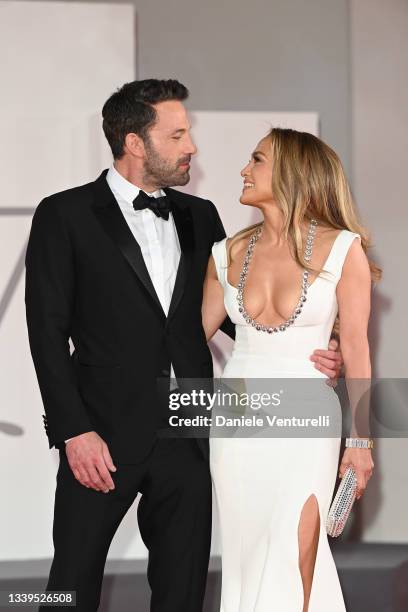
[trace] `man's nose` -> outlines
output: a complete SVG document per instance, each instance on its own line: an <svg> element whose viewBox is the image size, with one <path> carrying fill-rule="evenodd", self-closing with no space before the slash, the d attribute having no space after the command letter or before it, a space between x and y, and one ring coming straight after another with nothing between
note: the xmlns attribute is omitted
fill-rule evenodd
<svg viewBox="0 0 408 612"><path fill-rule="evenodd" d="M193 155L197 153L197 148L195 144L191 138L190 138L186 148L186 154Z"/></svg>

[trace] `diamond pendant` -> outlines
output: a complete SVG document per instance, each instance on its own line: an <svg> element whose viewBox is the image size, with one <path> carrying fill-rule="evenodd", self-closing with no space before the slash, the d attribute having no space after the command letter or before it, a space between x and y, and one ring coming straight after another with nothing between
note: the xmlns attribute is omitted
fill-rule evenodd
<svg viewBox="0 0 408 612"><path fill-rule="evenodd" d="M244 305L244 292L250 263L252 258L254 247L262 232L262 226L259 226L250 238L242 269L236 298L238 302L238 309L246 323L256 330L271 334L284 331L294 324L295 320L299 317L302 312L303 307L307 300L308 282L309 272L305 269L303 272L300 298L294 310L289 318L283 323L276 327L264 325L253 319L247 312ZM316 232L317 220L311 219L310 223L304 251L304 257L305 261L310 261L312 256L313 245Z"/></svg>

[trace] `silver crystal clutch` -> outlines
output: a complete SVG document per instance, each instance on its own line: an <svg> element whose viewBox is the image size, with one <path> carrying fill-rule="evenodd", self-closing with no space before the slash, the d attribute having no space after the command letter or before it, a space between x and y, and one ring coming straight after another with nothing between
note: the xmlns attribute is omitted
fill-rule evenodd
<svg viewBox="0 0 408 612"><path fill-rule="evenodd" d="M353 468L349 467L345 472L329 511L326 523L326 530L328 534L333 537L338 537L342 532L346 523L356 497L357 481L356 474Z"/></svg>

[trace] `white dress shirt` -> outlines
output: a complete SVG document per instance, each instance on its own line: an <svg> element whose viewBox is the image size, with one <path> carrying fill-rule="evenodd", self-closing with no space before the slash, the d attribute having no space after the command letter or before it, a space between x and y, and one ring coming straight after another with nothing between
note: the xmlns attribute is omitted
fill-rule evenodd
<svg viewBox="0 0 408 612"><path fill-rule="evenodd" d="M168 220L158 217L149 209L135 211L133 207L133 201L139 193L140 189L128 181L112 165L106 177L107 182L117 201L123 215L133 235L140 247L146 266L164 312L167 316L176 278L180 257L180 246L174 221L171 211ZM149 194L155 198L167 195L161 189Z"/></svg>
<svg viewBox="0 0 408 612"><path fill-rule="evenodd" d="M111 166L106 177L107 182L134 237L141 249L142 255L154 287L164 312L167 316L175 283L180 257L180 246L178 236L173 217L170 211L168 220L158 217L149 209L137 210L133 209L133 201L139 193L140 188L131 183L118 172L115 167ZM152 193L147 194L156 198L167 195L160 189ZM170 378L176 378L171 364ZM171 388L175 387L174 382Z"/></svg>

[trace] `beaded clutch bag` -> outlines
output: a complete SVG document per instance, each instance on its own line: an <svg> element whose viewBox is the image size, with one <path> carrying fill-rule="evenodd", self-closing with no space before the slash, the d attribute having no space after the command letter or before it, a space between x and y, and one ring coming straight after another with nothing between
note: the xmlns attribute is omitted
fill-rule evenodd
<svg viewBox="0 0 408 612"><path fill-rule="evenodd" d="M329 511L326 523L326 530L328 534L333 537L337 537L342 533L356 497L357 481L356 474L353 468L349 467L345 472Z"/></svg>

